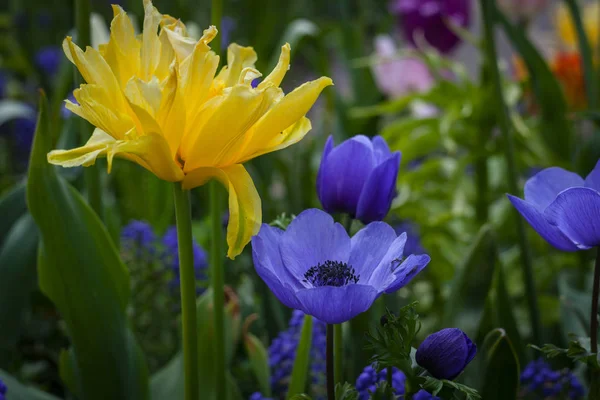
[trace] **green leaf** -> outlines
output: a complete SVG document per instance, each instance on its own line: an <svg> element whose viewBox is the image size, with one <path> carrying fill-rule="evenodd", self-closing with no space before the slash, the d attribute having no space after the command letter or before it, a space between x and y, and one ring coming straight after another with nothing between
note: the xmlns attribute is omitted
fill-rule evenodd
<svg viewBox="0 0 600 400"><path fill-rule="evenodd" d="M520 368L518 358L513 346L504 329L499 329L494 330L487 335L483 344L480 357L484 358L485 368L484 380L481 390L482 397L487 400L499 399L497 400L516 399L519 390Z"/></svg>
<svg viewBox="0 0 600 400"><path fill-rule="evenodd" d="M37 287L37 279L36 266L38 239L38 230L30 214L25 214L15 223L8 233L6 240L0 250L0 305L0 344L0 352L8 351L13 348L16 343L29 302L31 293Z"/></svg>
<svg viewBox="0 0 600 400"><path fill-rule="evenodd" d="M59 398L27 385L23 384L6 372L0 369L0 379L6 384L7 388L6 396L7 400L59 400Z"/></svg>
<svg viewBox="0 0 600 400"><path fill-rule="evenodd" d="M4 241L6 236L10 230L11 226L26 212L27 206L25 198L26 194L26 183L23 182L16 185L7 193L0 198L0 215L3 215L0 219L0 245Z"/></svg>
<svg viewBox="0 0 600 400"><path fill-rule="evenodd" d="M553 75L548 65L536 48L528 39L524 30L512 24L508 20L501 12L497 10L496 17L510 41L521 56L527 68L533 91L541 111L543 137L556 156L566 162L571 157L574 137L572 124L567 118L568 108L563 91L558 82Z"/></svg>
<svg viewBox="0 0 600 400"><path fill-rule="evenodd" d="M335 400L358 400L358 393L353 386L346 382L342 384L338 383L335 387Z"/></svg>
<svg viewBox="0 0 600 400"><path fill-rule="evenodd" d="M457 275L452 285L446 306L442 326L458 326L470 336L474 336L477 329L477 325L483 314L485 301L491 287L493 276L496 254L494 239L490 226L486 224L482 226L472 244L457 269Z"/></svg>
<svg viewBox="0 0 600 400"><path fill-rule="evenodd" d="M46 156L51 144L46 98L42 96L40 111L32 152L27 190L27 198L30 211L41 233L42 243L38 266L39 284L41 289L53 302L60 312L66 324L74 354L76 375L80 378L77 386L81 389L77 397L93 400L126 398L132 400L148 398L147 366L130 330L125 310L129 300L129 274L119 257L118 251L98 217L85 202L80 194L55 172L55 168L47 163Z"/></svg>
<svg viewBox="0 0 600 400"><path fill-rule="evenodd" d="M481 395L474 389L463 384L448 380L439 380L432 377L425 377L425 383L421 386L428 392L435 396L443 392L445 398L451 394L455 398L463 398L466 400L476 400L481 399Z"/></svg>
<svg viewBox="0 0 600 400"><path fill-rule="evenodd" d="M260 390L263 395L267 397L271 397L270 371L268 354L267 350L261 341L254 335L252 333L246 332L244 335L244 346L250 362L250 365L258 381Z"/></svg>
<svg viewBox="0 0 600 400"><path fill-rule="evenodd" d="M297 394L303 393L305 391L308 378L310 363L310 351L312 342L313 330L313 317L309 315L305 315L297 350L287 395L288 399Z"/></svg>

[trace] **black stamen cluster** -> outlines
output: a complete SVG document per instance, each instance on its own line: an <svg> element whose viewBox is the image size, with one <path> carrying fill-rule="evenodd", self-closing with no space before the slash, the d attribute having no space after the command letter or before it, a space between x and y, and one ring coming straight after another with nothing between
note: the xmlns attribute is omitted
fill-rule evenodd
<svg viewBox="0 0 600 400"><path fill-rule="evenodd" d="M346 285L350 283L358 283L360 276L355 274L355 269L345 263L337 261L325 261L324 263L320 263L316 266L311 267L304 275L304 282L311 283L314 287L329 286L334 286L338 287Z"/></svg>

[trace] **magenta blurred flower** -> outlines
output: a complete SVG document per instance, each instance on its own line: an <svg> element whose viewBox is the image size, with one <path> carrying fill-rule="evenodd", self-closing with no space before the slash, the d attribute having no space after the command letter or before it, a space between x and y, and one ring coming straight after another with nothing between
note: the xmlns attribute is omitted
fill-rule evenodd
<svg viewBox="0 0 600 400"><path fill-rule="evenodd" d="M529 20L542 11L549 5L550 1L548 0L498 0L497 4L500 10L509 16L516 19L523 20Z"/></svg>
<svg viewBox="0 0 600 400"><path fill-rule="evenodd" d="M449 27L449 23L465 28L470 24L471 1L467 0L394 0L392 4L392 12L400 18L402 31L406 37L412 44L416 46L416 37L422 34L427 43L444 53L448 53L454 49L461 41Z"/></svg>

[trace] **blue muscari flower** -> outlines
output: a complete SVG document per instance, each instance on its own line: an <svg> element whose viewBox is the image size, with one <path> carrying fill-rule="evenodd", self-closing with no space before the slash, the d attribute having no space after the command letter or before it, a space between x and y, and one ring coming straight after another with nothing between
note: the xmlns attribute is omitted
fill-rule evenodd
<svg viewBox="0 0 600 400"><path fill-rule="evenodd" d="M509 199L513 205L536 231L549 243L557 249L565 251L572 251L583 250L600 245L600 232L597 228L600 224L600 161L585 179L576 174L558 167L547 168L538 173L526 182L524 190L524 200L508 194Z"/></svg>
<svg viewBox="0 0 600 400"><path fill-rule="evenodd" d="M268 398L263 396L260 392L254 392L249 398L249 400L273 400L272 398Z"/></svg>
<svg viewBox="0 0 600 400"><path fill-rule="evenodd" d="M301 213L291 222L286 231L263 224L258 235L252 238L253 258L256 271L282 303L291 308L300 310L329 324L342 323L369 309L375 300L384 293L391 293L408 284L430 261L429 255L410 255L404 259L405 234L398 236L390 226L382 222L372 222L350 238L343 227L328 214L318 209L309 209Z"/></svg>
<svg viewBox="0 0 600 400"><path fill-rule="evenodd" d="M457 377L474 357L477 351L476 345L471 340L464 332L456 328L445 328L427 337L421 344L417 350L416 355L416 362L433 376L438 379L447 379L451 380Z"/></svg>
<svg viewBox="0 0 600 400"><path fill-rule="evenodd" d="M375 391L377 384L387 380L387 370L382 370L378 374L373 366L366 366L357 379L355 385L356 389L359 394L358 400L368 400L371 393ZM395 390L396 398L404 399L406 377L403 372L393 367L392 378L392 385ZM433 396L425 390L421 390L412 396L414 400L441 400L437 397Z"/></svg>
<svg viewBox="0 0 600 400"><path fill-rule="evenodd" d="M179 288L180 282L178 245L177 230L175 226L171 226L162 238L162 243L165 248L165 261L172 270L174 274L174 278L171 282L171 286L175 288ZM197 280L205 280L208 264L207 254L194 239L192 247L193 247L193 254L195 274Z"/></svg>
<svg viewBox="0 0 600 400"><path fill-rule="evenodd" d="M61 61L61 52L59 47L55 46L48 46L44 47L37 52L35 56L35 63L45 74L51 78L55 76L58 71L59 66Z"/></svg>
<svg viewBox="0 0 600 400"><path fill-rule="evenodd" d="M526 366L521 375L521 385L525 393L524 394L536 395L536 398L542 399L561 398L560 395L567 395L570 400L582 399L584 395L584 388L575 375L573 375L569 369L564 369L560 371L553 370L549 364L541 358L531 362Z"/></svg>
<svg viewBox="0 0 600 400"><path fill-rule="evenodd" d="M140 256L143 254L152 254L155 252L155 248L157 241L156 236L151 225L143 221L133 220L121 229L121 244L124 249L128 251L135 251L136 255Z"/></svg>
<svg viewBox="0 0 600 400"><path fill-rule="evenodd" d="M73 115L72 111L66 108L66 102L63 102L62 107L61 105L61 110L60 114L63 119L67 119ZM79 104L78 103L73 94L73 92L72 92L68 95L67 99L71 102L77 104Z"/></svg>
<svg viewBox="0 0 600 400"><path fill-rule="evenodd" d="M6 74L3 70L0 69L0 99L3 99L6 95L6 89L8 82L8 78Z"/></svg>
<svg viewBox="0 0 600 400"><path fill-rule="evenodd" d="M1 379L0 382L0 400L4 400L6 399L5 395L6 395L8 389L4 382Z"/></svg>
<svg viewBox="0 0 600 400"><path fill-rule="evenodd" d="M302 311L294 310L290 319L288 329L280 333L273 341L268 350L269 358L269 364L271 372L271 387L274 398L285 398L287 391L292 371L305 314ZM325 382L326 340L326 324L314 318L313 323L313 330L310 357L311 361L310 370L310 379L312 391L316 393L315 399L319 399L319 388L324 388ZM249 400L269 400L261 394L257 392L252 395Z"/></svg>
<svg viewBox="0 0 600 400"><path fill-rule="evenodd" d="M12 132L16 149L23 155L28 156L30 152L35 131L36 127L36 118L18 118L12 121Z"/></svg>
<svg viewBox="0 0 600 400"><path fill-rule="evenodd" d="M400 152L392 153L384 139L376 135L372 140L362 135L358 135L342 143L334 148L333 136L329 137L325 146L317 178L317 191L319 199L324 209L330 213L345 213L365 223L381 220L388 214L392 201L396 194L396 184L401 156Z"/></svg>

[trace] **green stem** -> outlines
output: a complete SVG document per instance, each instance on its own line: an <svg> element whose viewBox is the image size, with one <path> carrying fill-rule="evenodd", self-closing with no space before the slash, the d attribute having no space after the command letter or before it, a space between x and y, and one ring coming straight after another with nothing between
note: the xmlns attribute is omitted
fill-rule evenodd
<svg viewBox="0 0 600 400"><path fill-rule="evenodd" d="M181 182L174 182L173 188L176 217L179 256L181 300L184 366L184 400L198 400L199 393L198 378L198 364L196 306L196 282L193 257L190 196L189 191L181 189Z"/></svg>
<svg viewBox="0 0 600 400"><path fill-rule="evenodd" d="M343 383L343 345L342 324L335 324L334 327L334 380L335 384Z"/></svg>
<svg viewBox="0 0 600 400"><path fill-rule="evenodd" d="M214 333L214 341L213 345L214 349L215 361L214 365L215 371L215 384L217 396L216 400L226 400L225 353L224 330L224 274L223 257L224 253L223 242L223 233L222 218L223 212L221 190L222 190L217 181L209 182L211 221L212 232L210 253L211 271L211 284L213 292Z"/></svg>
<svg viewBox="0 0 600 400"><path fill-rule="evenodd" d="M221 29L221 24L223 12L223 0L212 0L211 7L211 21L213 25L216 25L217 29ZM219 36L217 43L213 49L213 50L218 56L221 52L221 37Z"/></svg>
<svg viewBox="0 0 600 400"><path fill-rule="evenodd" d="M597 250L596 260L594 270L594 275L592 293L592 302L590 322L590 339L591 343L590 347L591 353L598 354L598 308L600 292L600 246ZM591 383L588 398L590 400L600 400L600 370L590 368L590 381Z"/></svg>
<svg viewBox="0 0 600 400"><path fill-rule="evenodd" d="M78 45L84 49L91 44L90 20L91 8L90 0L75 0L75 11L77 38ZM100 177L98 167L85 168L84 176L85 184L87 191L88 202L92 208L102 220L103 215L102 194L100 184ZM90 137L92 132L90 124L85 119L80 119L80 127L81 139L82 145ZM80 75L75 68L75 77L76 83L80 84L85 83Z"/></svg>
<svg viewBox="0 0 600 400"><path fill-rule="evenodd" d="M589 109L596 110L598 105L598 100L597 96L598 90L594 69L592 50L589 42L589 38L587 37L578 5L576 0L565 0L567 6L570 12L577 34L582 66L584 74L584 78Z"/></svg>
<svg viewBox="0 0 600 400"><path fill-rule="evenodd" d="M498 111L498 124L505 142L505 155L508 168L508 178L509 192L518 193L518 173L516 165L514 145L511 123L503 93L501 77L499 72L493 24L495 10L495 2L490 0L480 0L483 17L486 57L489 64L491 83L493 83L496 103L495 107ZM521 257L523 268L523 273L528 306L532 327L533 343L541 344L541 326L530 252L524 224L522 219L515 210L514 215L516 219Z"/></svg>
<svg viewBox="0 0 600 400"><path fill-rule="evenodd" d="M393 371L392 367L388 367L386 371L386 378L388 386L390 389L393 388ZM392 399L396 397L394 396L392 396Z"/></svg>
<svg viewBox="0 0 600 400"><path fill-rule="evenodd" d="M330 324L327 324L326 337L326 375L327 397L328 400L335 400L335 390L334 367L334 325Z"/></svg>
<svg viewBox="0 0 600 400"><path fill-rule="evenodd" d="M476 216L479 223L484 224L487 222L489 214L488 195L488 168L487 157L483 153L485 150L485 139L479 138L478 141L480 142L477 150L483 154L478 155L475 164L476 201ZM480 131L479 136L484 136ZM487 133L488 131L482 131Z"/></svg>

